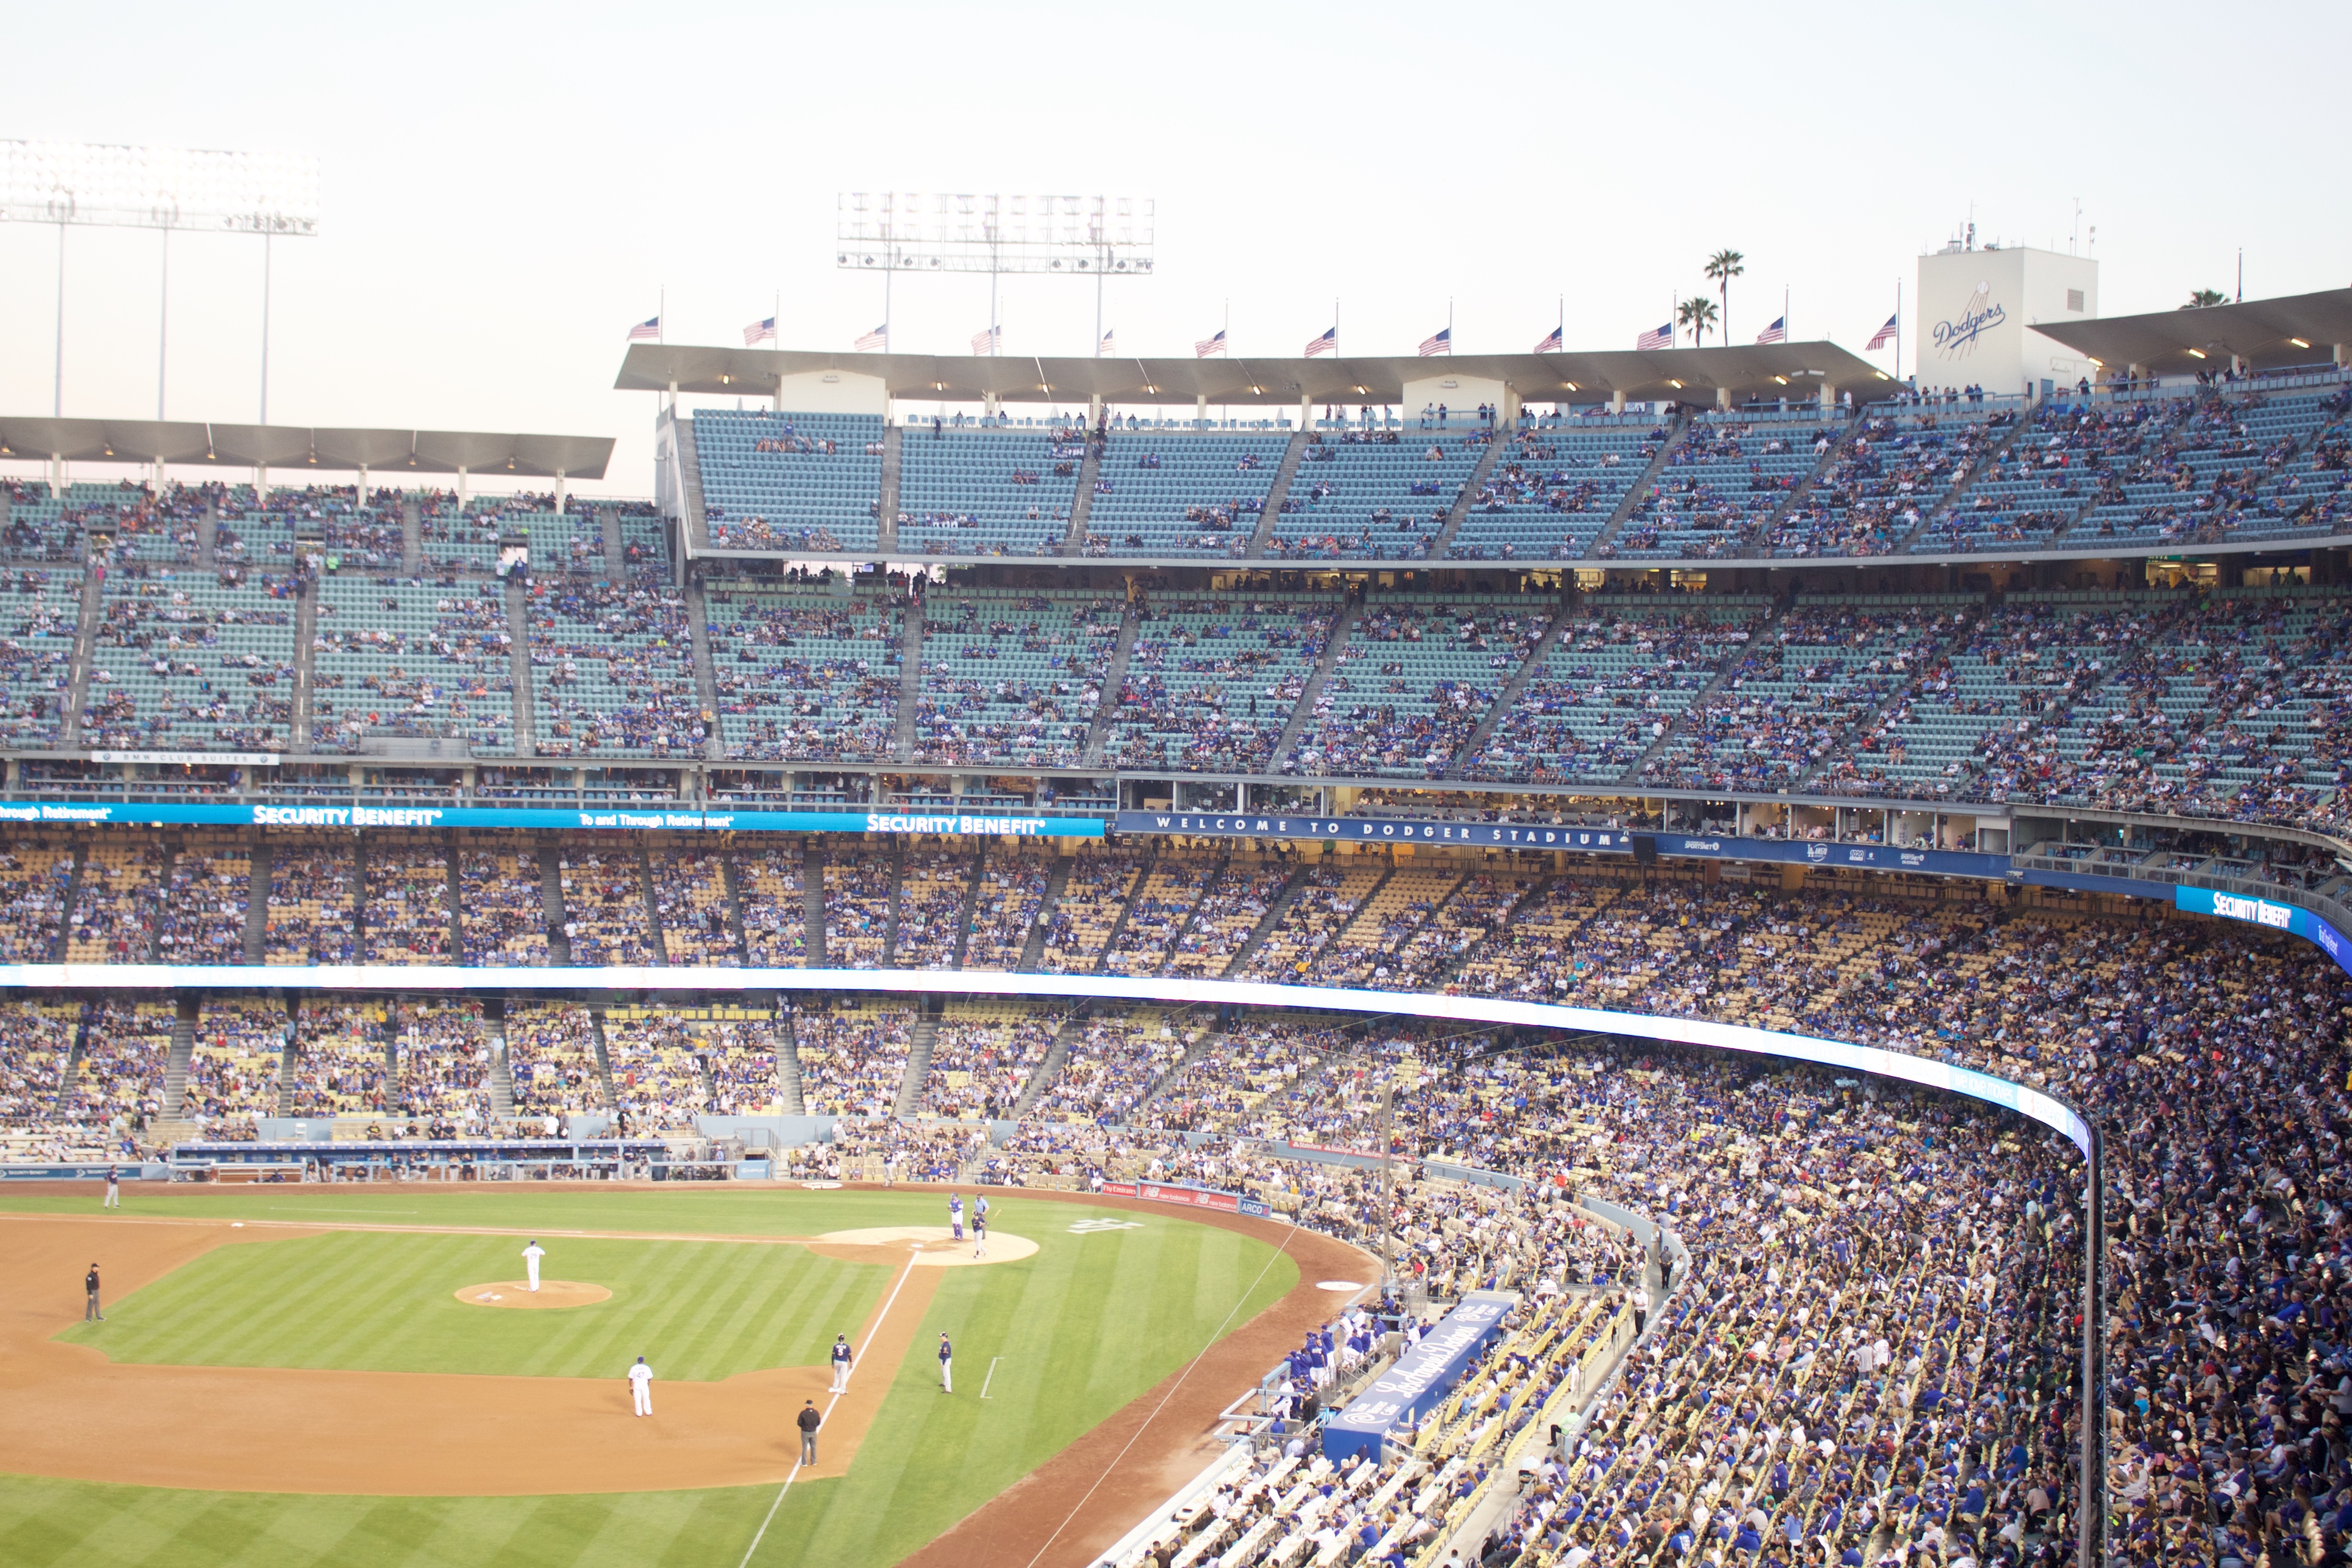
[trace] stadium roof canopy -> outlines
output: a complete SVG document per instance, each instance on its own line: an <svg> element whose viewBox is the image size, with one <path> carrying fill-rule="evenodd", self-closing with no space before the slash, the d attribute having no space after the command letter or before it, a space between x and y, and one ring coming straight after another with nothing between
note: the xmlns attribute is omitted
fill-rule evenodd
<svg viewBox="0 0 2352 1568"><path fill-rule="evenodd" d="M2136 365L2154 374L2186 374L2226 366L2232 354L2259 371L2330 363L2337 345L2352 345L2352 288L2251 301L2073 322L2036 321L2033 329L2095 360L2111 373Z"/></svg>
<svg viewBox="0 0 2352 1568"><path fill-rule="evenodd" d="M1444 378L1502 382L1526 401L1598 403L1622 393L1628 400L1712 403L1722 387L1734 399L1817 396L1822 384L1862 398L1892 395L1896 385L1879 369L1832 343L1817 342L1639 351L1435 356L1274 358L1055 358L835 353L638 343L629 347L615 388L767 396L783 377L832 372L882 378L890 396L943 401L1068 402L1098 396L1120 404L1192 404L1201 397L1221 405L1399 404L1406 383Z"/></svg>
<svg viewBox="0 0 2352 1568"><path fill-rule="evenodd" d="M477 476L511 475L602 479L615 442L612 437L213 424L200 422L0 416L0 458L45 460L54 456L76 462L152 463L289 469L456 474L461 468Z"/></svg>

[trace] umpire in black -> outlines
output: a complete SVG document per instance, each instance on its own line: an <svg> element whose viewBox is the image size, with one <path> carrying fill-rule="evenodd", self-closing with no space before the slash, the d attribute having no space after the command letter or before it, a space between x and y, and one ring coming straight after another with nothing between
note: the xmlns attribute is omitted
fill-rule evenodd
<svg viewBox="0 0 2352 1568"><path fill-rule="evenodd" d="M823 1420L812 1400L807 1400L802 1412L798 1415L797 1423L801 1435L801 1465L813 1466L817 1462L816 1447L816 1436Z"/></svg>
<svg viewBox="0 0 2352 1568"><path fill-rule="evenodd" d="M98 1263L92 1262L85 1279L86 1300L85 1321L104 1321L100 1306L100 1276Z"/></svg>

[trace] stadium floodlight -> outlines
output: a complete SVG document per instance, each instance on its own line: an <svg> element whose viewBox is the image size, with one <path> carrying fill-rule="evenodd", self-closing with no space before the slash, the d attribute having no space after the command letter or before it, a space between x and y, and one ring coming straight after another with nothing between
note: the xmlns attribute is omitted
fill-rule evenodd
<svg viewBox="0 0 2352 1568"><path fill-rule="evenodd" d="M270 243L276 237L314 237L320 221L320 163L309 155L0 139L0 221L58 225L59 255L55 413L62 416L64 253L66 229L74 226L146 227L163 231L163 300L168 310L168 236L174 228L261 235L265 241L260 413L266 425ZM159 345L159 421L163 417L163 348Z"/></svg>
<svg viewBox="0 0 2352 1568"><path fill-rule="evenodd" d="M837 268L886 275L886 334L889 279L900 273L988 273L991 280L990 353L996 352L996 278L1010 273L1094 278L1097 285L1097 353L1102 341L1101 280L1108 276L1150 276L1154 266L1156 202L1153 198L1100 195L915 193L888 191L844 193L837 197Z"/></svg>

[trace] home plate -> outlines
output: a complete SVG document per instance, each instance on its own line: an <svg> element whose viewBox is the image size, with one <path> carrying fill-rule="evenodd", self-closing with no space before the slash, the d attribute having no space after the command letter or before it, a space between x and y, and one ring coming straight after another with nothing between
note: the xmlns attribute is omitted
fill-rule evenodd
<svg viewBox="0 0 2352 1568"><path fill-rule="evenodd" d="M1362 1289L1366 1287L1360 1282L1342 1279L1328 1279L1318 1282L1317 1288L1322 1290L1335 1292L1351 1292Z"/></svg>

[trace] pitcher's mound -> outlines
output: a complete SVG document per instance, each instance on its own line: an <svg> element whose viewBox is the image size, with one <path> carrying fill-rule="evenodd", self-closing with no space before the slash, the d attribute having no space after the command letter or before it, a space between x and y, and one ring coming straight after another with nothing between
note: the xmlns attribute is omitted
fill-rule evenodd
<svg viewBox="0 0 2352 1568"><path fill-rule="evenodd" d="M583 1306L609 1300L612 1294L608 1289L595 1284L542 1279L540 1289L533 1293L524 1281L504 1281L466 1286L455 1292L457 1300L467 1304L512 1309L559 1309Z"/></svg>
<svg viewBox="0 0 2352 1568"><path fill-rule="evenodd" d="M948 1226L904 1226L867 1228L830 1233L816 1237L816 1248L828 1256L852 1260L901 1264L913 1249L918 1267L954 1267L1011 1262L1035 1255L1038 1244L1027 1238L992 1230L988 1237L986 1256L974 1257L975 1242L968 1231L963 1241L954 1240Z"/></svg>

